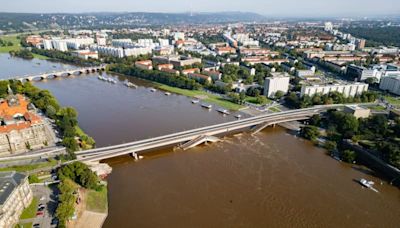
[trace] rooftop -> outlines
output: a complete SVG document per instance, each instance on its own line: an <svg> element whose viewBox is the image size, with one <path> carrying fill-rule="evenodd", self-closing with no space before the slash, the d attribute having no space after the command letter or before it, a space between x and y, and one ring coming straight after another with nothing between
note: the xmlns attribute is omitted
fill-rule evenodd
<svg viewBox="0 0 400 228"><path fill-rule="evenodd" d="M26 177L26 175L19 173L14 172L16 171L12 171L8 172L0 172L0 205L3 205L15 188L19 186L23 181Z"/></svg>

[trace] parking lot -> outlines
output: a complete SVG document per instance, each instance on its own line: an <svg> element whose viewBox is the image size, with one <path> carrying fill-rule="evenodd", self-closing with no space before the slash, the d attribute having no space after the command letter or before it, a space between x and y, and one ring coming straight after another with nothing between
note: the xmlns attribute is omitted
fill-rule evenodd
<svg viewBox="0 0 400 228"><path fill-rule="evenodd" d="M57 207L57 202L56 193L55 195L56 188L52 187L45 186L39 185L33 185L35 186L31 186L33 192L33 196L38 198L39 199L37 207L37 212L36 216L32 221L34 228L46 228L55 227L55 225L52 226L51 222L55 215L55 211ZM39 209L42 208L44 209Z"/></svg>

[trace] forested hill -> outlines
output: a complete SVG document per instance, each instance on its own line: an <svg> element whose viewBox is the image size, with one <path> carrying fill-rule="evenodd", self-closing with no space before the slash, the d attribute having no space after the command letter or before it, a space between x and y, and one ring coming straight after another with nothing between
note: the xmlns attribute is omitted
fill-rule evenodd
<svg viewBox="0 0 400 228"><path fill-rule="evenodd" d="M341 28L340 30L344 32L352 34L353 36L367 39L367 46L376 46L381 45L392 46L396 46L400 47L400 27L396 26L389 26L385 27L351 27Z"/></svg>
<svg viewBox="0 0 400 228"><path fill-rule="evenodd" d="M76 27L85 28L107 28L130 27L135 27L149 25L180 24L204 24L217 23L240 22L246 22L261 21L265 18L259 14L243 12L231 12L209 13L145 13L141 12L123 13L93 13L71 14L60 13L48 14L18 13L0 13L0 30L6 31L17 30L22 31L43 29L64 28Z"/></svg>

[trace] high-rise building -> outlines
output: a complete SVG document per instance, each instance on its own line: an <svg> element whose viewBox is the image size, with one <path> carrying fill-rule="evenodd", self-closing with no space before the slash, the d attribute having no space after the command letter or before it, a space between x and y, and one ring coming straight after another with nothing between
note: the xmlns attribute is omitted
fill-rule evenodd
<svg viewBox="0 0 400 228"><path fill-rule="evenodd" d="M400 76L390 76L386 77L383 77L381 80L379 88L382 90L386 90L394 94L399 95L400 95Z"/></svg>
<svg viewBox="0 0 400 228"><path fill-rule="evenodd" d="M265 78L264 89L264 95L268 97L274 97L276 93L276 92L281 91L286 94L288 92L289 86L289 82L290 78L289 74L285 73L272 73L272 77L269 77Z"/></svg>
<svg viewBox="0 0 400 228"><path fill-rule="evenodd" d="M325 22L324 30L330 32L333 30L333 26L332 22Z"/></svg>

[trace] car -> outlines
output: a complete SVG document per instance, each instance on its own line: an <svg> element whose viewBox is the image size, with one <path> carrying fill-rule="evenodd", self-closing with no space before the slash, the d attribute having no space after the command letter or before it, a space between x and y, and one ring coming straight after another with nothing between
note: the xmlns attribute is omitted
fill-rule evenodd
<svg viewBox="0 0 400 228"><path fill-rule="evenodd" d="M40 226L40 224L34 224L33 227L35 228L39 228Z"/></svg>
<svg viewBox="0 0 400 228"><path fill-rule="evenodd" d="M53 218L51 221L51 225L58 225L59 222L57 218Z"/></svg>
<svg viewBox="0 0 400 228"><path fill-rule="evenodd" d="M44 212L42 211L38 211L36 214L36 216L39 216L44 215Z"/></svg>
<svg viewBox="0 0 400 228"><path fill-rule="evenodd" d="M39 210L40 212L44 210L45 208L46 207L42 207L38 208L38 212Z"/></svg>

